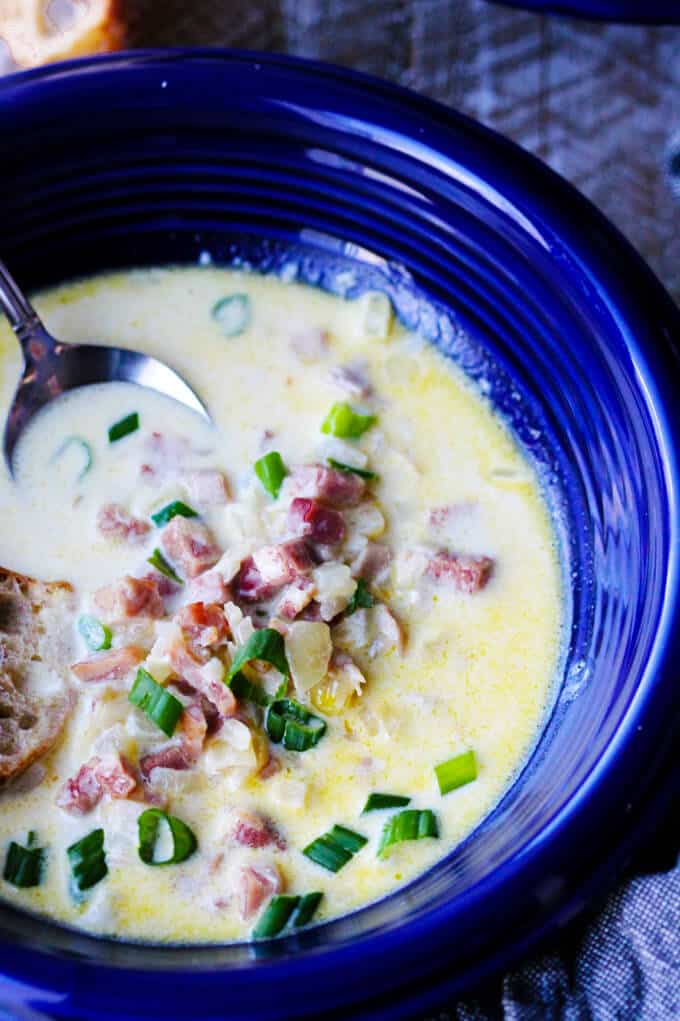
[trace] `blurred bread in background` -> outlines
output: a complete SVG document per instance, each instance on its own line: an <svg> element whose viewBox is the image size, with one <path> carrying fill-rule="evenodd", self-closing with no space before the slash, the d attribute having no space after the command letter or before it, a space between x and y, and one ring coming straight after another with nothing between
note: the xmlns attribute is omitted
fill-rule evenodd
<svg viewBox="0 0 680 1021"><path fill-rule="evenodd" d="M127 43L127 32L122 0L0 0L0 35L6 46L6 56L16 67L24 68L92 53L107 52L123 48Z"/></svg>

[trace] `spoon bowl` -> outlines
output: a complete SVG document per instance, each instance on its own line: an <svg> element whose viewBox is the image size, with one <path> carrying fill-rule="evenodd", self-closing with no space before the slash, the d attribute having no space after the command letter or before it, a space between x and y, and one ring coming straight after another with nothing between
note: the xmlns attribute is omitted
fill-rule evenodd
<svg viewBox="0 0 680 1021"><path fill-rule="evenodd" d="M5 424L3 443L4 458L9 472L13 476L13 457L19 440L30 420L49 402L78 387L108 382L128 382L147 387L175 400L208 420L210 416L203 403L183 378L171 368L155 358L132 350L89 344L70 344L59 341L48 333L35 311L14 281L4 264L0 260L0 306L7 316L21 346L24 357L24 369Z"/></svg>

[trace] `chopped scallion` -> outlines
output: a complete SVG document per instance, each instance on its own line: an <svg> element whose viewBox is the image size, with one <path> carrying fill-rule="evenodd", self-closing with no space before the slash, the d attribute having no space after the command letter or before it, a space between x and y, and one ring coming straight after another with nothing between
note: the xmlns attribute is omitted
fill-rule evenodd
<svg viewBox="0 0 680 1021"><path fill-rule="evenodd" d="M247 641L238 651L233 660L227 679L229 684L234 677L249 661L264 661L269 663L287 678L289 674L289 669L285 653L284 637L277 630L270 628L262 628L254 632Z"/></svg>
<svg viewBox="0 0 680 1021"><path fill-rule="evenodd" d="M314 916L323 897L322 892L314 892L302 896L290 895L277 895L272 898L252 931L253 938L258 939L271 938L281 933L288 925L290 929L298 929L308 924Z"/></svg>
<svg viewBox="0 0 680 1021"><path fill-rule="evenodd" d="M435 767L435 772L441 794L444 795L475 780L478 775L476 756L474 750L469 750Z"/></svg>
<svg viewBox="0 0 680 1021"><path fill-rule="evenodd" d="M378 793L373 792L369 795L361 814L365 814L374 811L407 806L411 802L411 797L390 794Z"/></svg>
<svg viewBox="0 0 680 1021"><path fill-rule="evenodd" d="M179 863L187 859L196 849L198 845L193 831L181 820L158 809L147 809L138 818L139 856L144 863L151 866L159 866ZM170 857L160 860L155 859L156 846L159 838L159 831L162 825L167 825L172 841L172 852Z"/></svg>
<svg viewBox="0 0 680 1021"><path fill-rule="evenodd" d="M249 681L242 672L237 672L229 682L229 686L237 699L251 702L262 707L268 706L272 700L267 694L262 687Z"/></svg>
<svg viewBox="0 0 680 1021"><path fill-rule="evenodd" d="M187 518L192 518L198 516L197 512L192 508L180 500L175 500L165 506L157 512L151 515L151 518L158 527L165 525L175 517L180 516Z"/></svg>
<svg viewBox="0 0 680 1021"><path fill-rule="evenodd" d="M151 556L146 561L162 574L176 583L180 585L184 584L183 580L179 577L158 548L155 548Z"/></svg>
<svg viewBox="0 0 680 1021"><path fill-rule="evenodd" d="M311 713L303 706L291 699L282 698L270 703L265 716L265 728L268 735L274 743L282 743L287 750L303 752L315 746L325 734L327 727L325 721Z"/></svg>
<svg viewBox="0 0 680 1021"><path fill-rule="evenodd" d="M251 307L249 297L241 292L221 298L212 308L212 317L219 325L223 334L229 337L240 335L248 326L251 320Z"/></svg>
<svg viewBox="0 0 680 1021"><path fill-rule="evenodd" d="M104 848L104 830L99 828L92 831L87 835L67 848L67 853L71 869L71 876L72 888L77 895L92 887L107 875L108 870Z"/></svg>
<svg viewBox="0 0 680 1021"><path fill-rule="evenodd" d="M364 847L368 841L364 836L339 825L335 825L331 830L316 839L303 849L303 854L316 863L329 871L336 872L346 865L356 853Z"/></svg>
<svg viewBox="0 0 680 1021"><path fill-rule="evenodd" d="M276 499L279 494L282 483L288 473L279 452L275 451L271 451L256 461L254 465L254 469L258 478L267 492Z"/></svg>
<svg viewBox="0 0 680 1021"><path fill-rule="evenodd" d="M329 457L328 462L329 466L342 472L354 474L366 480L373 480L378 479L377 473L369 470L360 468L341 462Z"/></svg>
<svg viewBox="0 0 680 1021"><path fill-rule="evenodd" d="M346 615L350 615L360 608L372 608L375 604L375 600L368 588L366 581L362 578L358 578L355 591L347 607Z"/></svg>
<svg viewBox="0 0 680 1021"><path fill-rule="evenodd" d="M27 888L41 885L45 859L45 849L40 847L33 847L35 833L28 833L27 846L23 846L13 841L8 846L3 875L5 881L19 888Z"/></svg>
<svg viewBox="0 0 680 1021"><path fill-rule="evenodd" d="M109 427L108 434L109 442L112 443L118 441L124 437L135 431L139 428L139 414L136 412L132 412Z"/></svg>
<svg viewBox="0 0 680 1021"><path fill-rule="evenodd" d="M406 809L393 816L386 822L382 833L378 850L378 857L385 857L390 847L399 842L420 839L427 837L438 838L439 834L438 826L436 817L431 810L422 810Z"/></svg>
<svg viewBox="0 0 680 1021"><path fill-rule="evenodd" d="M174 696L164 688L144 669L140 667L128 697L130 702L142 710L168 737L172 736L183 709L182 703Z"/></svg>
<svg viewBox="0 0 680 1021"><path fill-rule="evenodd" d="M95 617L91 615L82 615L78 621L78 629L88 648L92 651L101 651L111 648L112 636L112 632L108 627Z"/></svg>
<svg viewBox="0 0 680 1021"><path fill-rule="evenodd" d="M365 415L355 412L347 402L339 402L334 404L321 426L321 431L325 434L330 434L340 438L357 439L378 421L377 416L369 414Z"/></svg>
<svg viewBox="0 0 680 1021"><path fill-rule="evenodd" d="M81 457L81 466L76 477L76 481L80 481L87 473L91 469L93 461L93 455L91 445L85 440L78 436L74 435L66 438L56 450L51 459L53 464L59 460L70 450L74 450Z"/></svg>

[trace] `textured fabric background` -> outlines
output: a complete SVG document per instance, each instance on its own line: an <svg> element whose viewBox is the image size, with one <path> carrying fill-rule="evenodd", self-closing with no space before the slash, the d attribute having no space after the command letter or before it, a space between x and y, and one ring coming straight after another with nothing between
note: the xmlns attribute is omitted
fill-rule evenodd
<svg viewBox="0 0 680 1021"><path fill-rule="evenodd" d="M631 240L680 301L680 28L609 26L524 13L477 0L257 0L240 4L213 0L134 0L134 45L227 45L278 50L346 65L400 82L449 104L499 130L540 156L593 200ZM680 1021L680 871L677 866L678 837L672 821L617 892L548 951L459 1004L446 1004L433 1021ZM30 1017L10 1006L7 1018Z"/></svg>

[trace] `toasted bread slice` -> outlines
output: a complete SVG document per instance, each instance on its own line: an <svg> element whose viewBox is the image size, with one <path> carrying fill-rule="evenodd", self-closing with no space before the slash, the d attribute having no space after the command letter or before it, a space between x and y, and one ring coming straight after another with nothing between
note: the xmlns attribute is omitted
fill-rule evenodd
<svg viewBox="0 0 680 1021"><path fill-rule="evenodd" d="M12 60L19 67L28 67L89 54L118 50L126 45L126 26L122 11L123 0L0 0L0 37L8 46Z"/></svg>
<svg viewBox="0 0 680 1021"><path fill-rule="evenodd" d="M19 774L54 745L60 734L70 710L73 698L69 683L69 666L72 656L72 627L74 599L71 587L65 583L44 583L0 568L0 780L7 780Z"/></svg>

